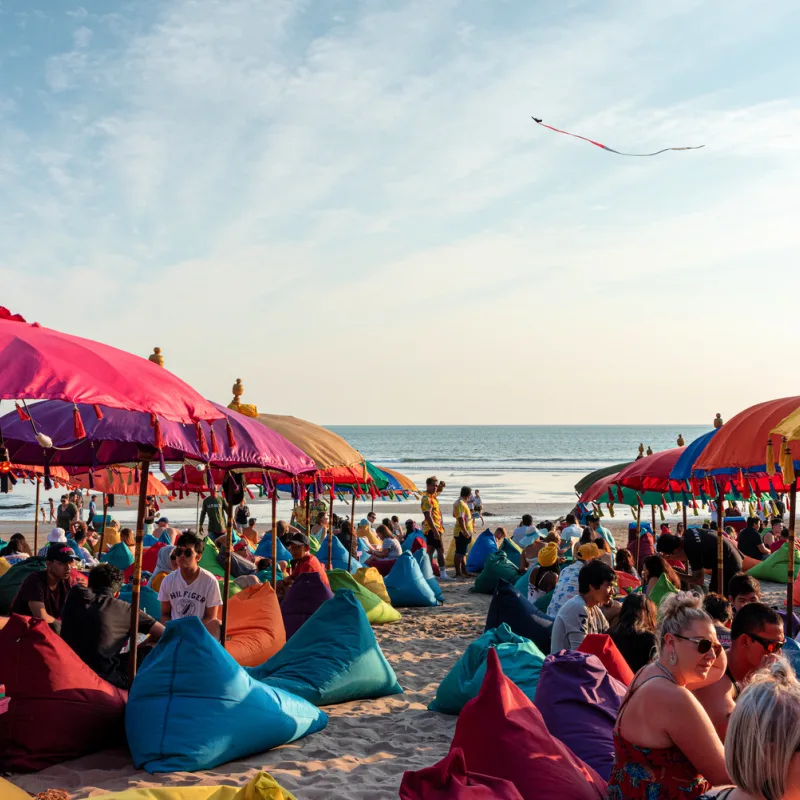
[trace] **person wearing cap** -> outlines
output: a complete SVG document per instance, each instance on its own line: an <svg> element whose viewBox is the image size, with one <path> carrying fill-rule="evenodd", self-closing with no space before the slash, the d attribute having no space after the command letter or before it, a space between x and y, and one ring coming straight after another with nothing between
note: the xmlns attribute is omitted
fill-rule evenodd
<svg viewBox="0 0 800 800"><path fill-rule="evenodd" d="M561 571L557 585L553 591L553 595L547 610L547 615L553 618L557 616L559 610L566 602L578 593L579 577L580 570L586 563L599 558L601 554L597 546L593 541L580 546L576 552L576 560Z"/></svg>
<svg viewBox="0 0 800 800"><path fill-rule="evenodd" d="M534 602L541 597L554 590L559 580L560 570L558 564L559 549L556 543L548 542L538 551L538 565L533 567L529 576L528 598L530 602Z"/></svg>
<svg viewBox="0 0 800 800"><path fill-rule="evenodd" d="M45 557L51 544L67 544L66 532L61 528L56 527L51 530L47 537L47 542L37 553L38 556Z"/></svg>
<svg viewBox="0 0 800 800"><path fill-rule="evenodd" d="M175 529L171 528L167 517L160 517L157 521L152 535L159 540L158 541L168 545L172 545L178 533Z"/></svg>
<svg viewBox="0 0 800 800"><path fill-rule="evenodd" d="M308 536L300 531L289 536L286 541L286 545L292 556L289 566L289 575L282 582L284 589L289 588L298 575L305 573L318 573L323 583L330 588L328 578L324 568L321 563L310 551L310 540Z"/></svg>
<svg viewBox="0 0 800 800"><path fill-rule="evenodd" d="M421 508L424 518L422 529L426 540L428 556L432 559L436 555L440 571L440 580L452 580L447 574L443 540L444 529L438 497L445 487L444 482L438 482L436 478L432 476L426 480L426 490L421 499Z"/></svg>
<svg viewBox="0 0 800 800"><path fill-rule="evenodd" d="M70 588L70 568L77 557L71 546L65 542L50 544L45 556L47 569L30 574L21 585L11 605L11 613L43 619L58 631L60 626L59 619Z"/></svg>

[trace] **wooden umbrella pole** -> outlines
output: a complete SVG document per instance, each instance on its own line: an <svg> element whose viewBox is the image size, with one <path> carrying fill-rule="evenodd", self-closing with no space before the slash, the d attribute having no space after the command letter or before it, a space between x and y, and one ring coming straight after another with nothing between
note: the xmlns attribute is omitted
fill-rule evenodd
<svg viewBox="0 0 800 800"><path fill-rule="evenodd" d="M351 566L353 542L356 530L355 525L355 507L356 497L355 492L353 492L351 506L351 524L350 543L348 559L348 573L350 570Z"/></svg>
<svg viewBox="0 0 800 800"><path fill-rule="evenodd" d="M197 492L196 507L196 526L195 531L198 532L199 530L200 505L200 491L199 488Z"/></svg>
<svg viewBox="0 0 800 800"><path fill-rule="evenodd" d="M796 512L795 507L797 495L797 482L796 480L790 485L789 536L789 547L787 581L787 602L786 625L786 638L793 638L794 634L793 629L793 617L794 599L793 595L794 575L795 551L795 534Z"/></svg>
<svg viewBox="0 0 800 800"><path fill-rule="evenodd" d="M274 485L271 499L272 507L272 553L271 582L272 588L275 589L277 580L277 489Z"/></svg>
<svg viewBox="0 0 800 800"><path fill-rule="evenodd" d="M233 521L233 503L228 501L228 506L226 532L226 553L223 588L223 601L222 618L220 640L224 649L225 647L228 617L228 609L229 601L228 597L230 584L233 542L232 544Z"/></svg>
<svg viewBox="0 0 800 800"><path fill-rule="evenodd" d="M636 540L636 563L638 568L640 553L641 524L641 506L637 504L637 513Z"/></svg>
<svg viewBox="0 0 800 800"><path fill-rule="evenodd" d="M687 513L686 502L682 502L682 518L684 534L685 535L688 528L687 517Z"/></svg>
<svg viewBox="0 0 800 800"><path fill-rule="evenodd" d="M102 555L104 543L107 519L107 495L103 492L103 524L102 528L97 552L98 556Z"/></svg>
<svg viewBox="0 0 800 800"><path fill-rule="evenodd" d="M333 484L331 484L330 489L329 525L328 538L328 551L327 568L328 570L332 569L332 557L333 525Z"/></svg>
<svg viewBox="0 0 800 800"><path fill-rule="evenodd" d="M129 675L129 684L132 684L136 674L137 664L140 592L144 530L144 519L147 502L147 493L151 454L140 453L141 459L139 496L138 501L135 541L134 568L132 582L131 605L131 616L128 671Z"/></svg>
<svg viewBox="0 0 800 800"><path fill-rule="evenodd" d="M310 538L312 525L310 518L310 494L311 493L307 492L305 502L305 511L306 533Z"/></svg>
<svg viewBox="0 0 800 800"><path fill-rule="evenodd" d="M38 554L39 544L39 516L40 495L41 483L39 478L35 476L36 486L35 508L34 529L34 554Z"/></svg>
<svg viewBox="0 0 800 800"><path fill-rule="evenodd" d="M655 538L656 532L656 509L655 505L651 505L651 520L652 534Z"/></svg>
<svg viewBox="0 0 800 800"><path fill-rule="evenodd" d="M717 506L717 514L718 518L717 525L717 565L718 571L717 590L720 595L725 596L724 574L724 554L723 539L724 489L722 485L718 486Z"/></svg>

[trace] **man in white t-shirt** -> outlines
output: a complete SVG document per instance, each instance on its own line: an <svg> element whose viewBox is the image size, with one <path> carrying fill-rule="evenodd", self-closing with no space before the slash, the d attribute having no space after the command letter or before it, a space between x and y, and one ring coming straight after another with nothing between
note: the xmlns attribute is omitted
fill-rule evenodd
<svg viewBox="0 0 800 800"><path fill-rule="evenodd" d="M563 542L571 546L581 538L583 530L579 524L578 526L575 514L568 514L565 519L567 524L565 528L560 532L560 537Z"/></svg>
<svg viewBox="0 0 800 800"><path fill-rule="evenodd" d="M520 525L513 531L512 537L512 541L522 547L522 540L531 533L535 533L536 529L533 524L533 520L531 514L523 514Z"/></svg>
<svg viewBox="0 0 800 800"><path fill-rule="evenodd" d="M217 613L222 604L219 583L211 573L199 566L205 543L195 533L187 532L178 537L175 548L177 568L166 576L161 584L158 595L161 605L161 621L165 624L170 621L191 616L199 617L212 635L219 639L221 623L217 617Z"/></svg>

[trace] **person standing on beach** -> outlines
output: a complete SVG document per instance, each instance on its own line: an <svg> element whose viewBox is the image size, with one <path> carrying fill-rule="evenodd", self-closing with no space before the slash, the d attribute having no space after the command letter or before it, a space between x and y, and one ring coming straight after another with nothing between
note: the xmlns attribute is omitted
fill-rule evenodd
<svg viewBox="0 0 800 800"><path fill-rule="evenodd" d="M66 532L70 531L72 525L78 518L78 510L74 503L70 501L70 495L62 495L60 504L56 510L56 527L60 528Z"/></svg>
<svg viewBox="0 0 800 800"><path fill-rule="evenodd" d="M49 520L52 524L56 521L55 506L54 501L52 497L48 498L49 510Z"/></svg>
<svg viewBox="0 0 800 800"><path fill-rule="evenodd" d="M91 495L90 500L88 507L88 517L87 524L92 525L94 521L96 514L97 509L96 502L96 495Z"/></svg>
<svg viewBox="0 0 800 800"><path fill-rule="evenodd" d="M467 501L471 494L471 488L466 486L461 489L460 496L453 505L453 516L455 520L454 535L455 550L454 561L454 566L456 577L471 577L466 568L466 558L469 546L474 533L474 527L472 515L469 510Z"/></svg>
<svg viewBox="0 0 800 800"><path fill-rule="evenodd" d="M235 529L240 535L247 526L250 518L250 510L243 496L236 508L235 507L234 516L234 523Z"/></svg>
<svg viewBox="0 0 800 800"><path fill-rule="evenodd" d="M480 490L476 489L473 496L473 507L472 516L473 522L476 518L480 518L481 526L484 527L485 523L483 516L483 501L480 495Z"/></svg>
<svg viewBox="0 0 800 800"><path fill-rule="evenodd" d="M426 480L426 490L422 497L421 508L424 518L422 529L426 540L428 556L432 559L435 553L440 569L440 580L451 580L446 571L446 564L442 537L444 530L438 496L445 487L444 482L437 482L436 478L432 476Z"/></svg>
<svg viewBox="0 0 800 800"><path fill-rule="evenodd" d="M203 526L206 516L208 516L208 532L212 539L215 539L227 530L225 519L227 511L227 503L218 496L217 488L212 488L208 497L203 500L199 521L199 530L202 535L203 531Z"/></svg>

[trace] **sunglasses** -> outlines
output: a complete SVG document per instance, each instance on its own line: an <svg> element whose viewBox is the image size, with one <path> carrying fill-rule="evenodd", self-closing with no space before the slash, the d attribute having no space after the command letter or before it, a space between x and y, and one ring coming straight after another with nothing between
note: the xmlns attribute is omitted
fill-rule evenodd
<svg viewBox="0 0 800 800"><path fill-rule="evenodd" d="M194 549L190 547L186 547L185 549L178 549L174 550L170 557L178 558L184 556L190 559L195 553Z"/></svg>
<svg viewBox="0 0 800 800"><path fill-rule="evenodd" d="M750 638L758 642L765 650L768 654L772 654L776 652L780 652L784 646L785 641L779 640L770 640L751 633L752 634L747 634Z"/></svg>
<svg viewBox="0 0 800 800"><path fill-rule="evenodd" d="M706 638L696 637L686 637L678 634L674 634L674 637L687 641L693 642L697 647L697 652L702 655L708 653L713 648L715 656L717 657L721 654L723 649L722 645Z"/></svg>

